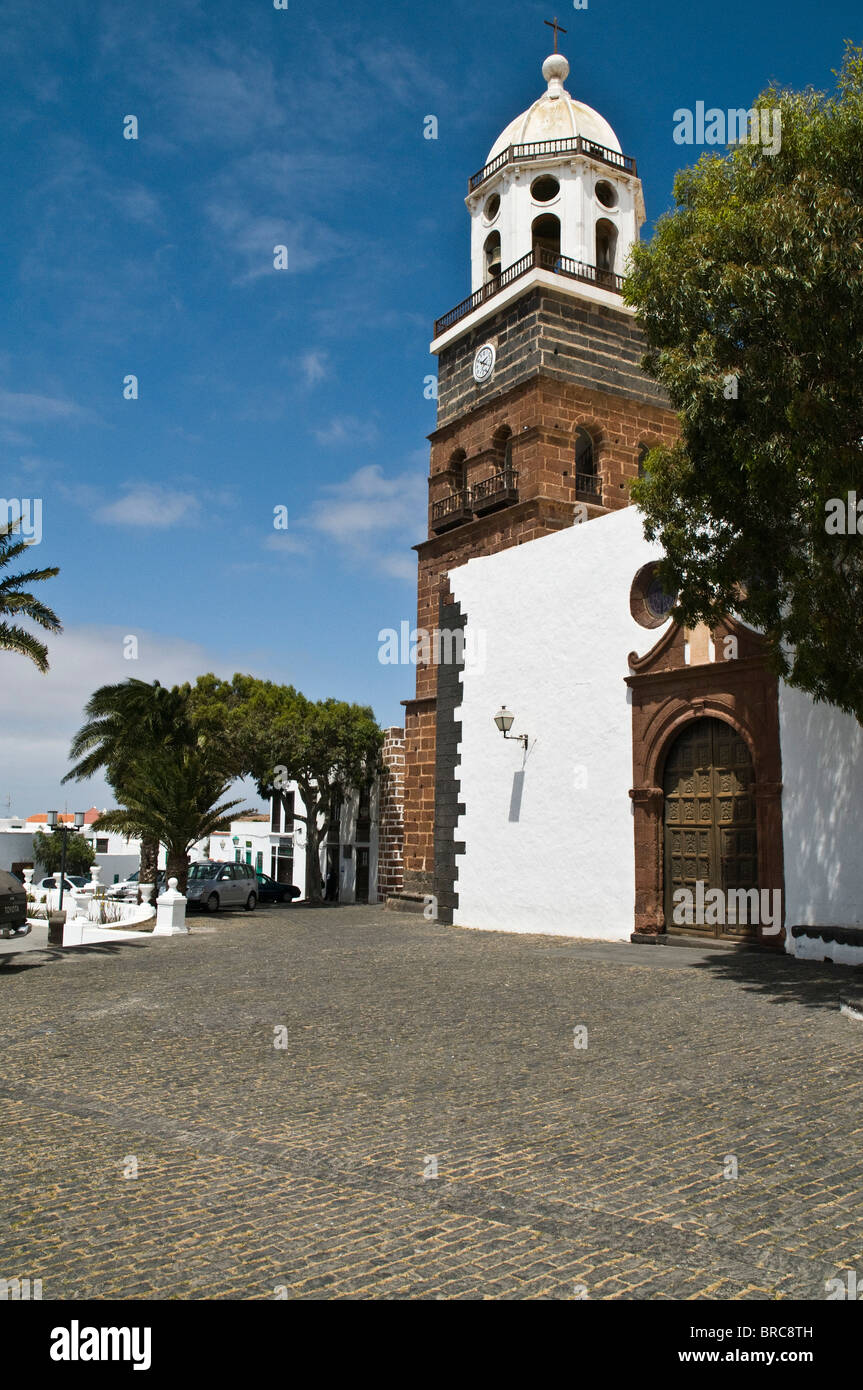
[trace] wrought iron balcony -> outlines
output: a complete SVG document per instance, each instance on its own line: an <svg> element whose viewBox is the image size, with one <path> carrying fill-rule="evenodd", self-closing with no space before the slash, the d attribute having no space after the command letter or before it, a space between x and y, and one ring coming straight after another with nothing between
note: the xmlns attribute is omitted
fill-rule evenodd
<svg viewBox="0 0 863 1390"><path fill-rule="evenodd" d="M481 515L518 501L518 473L510 468L474 485L472 492L472 506L475 515Z"/></svg>
<svg viewBox="0 0 863 1390"><path fill-rule="evenodd" d="M575 483L576 499L600 504L602 492L601 487L601 478L595 474L575 473Z"/></svg>
<svg viewBox="0 0 863 1390"><path fill-rule="evenodd" d="M433 503L431 510L431 530L438 534L471 519L471 498L470 489L463 489Z"/></svg>
<svg viewBox="0 0 863 1390"><path fill-rule="evenodd" d="M542 269L566 278L593 284L615 293L621 293L625 277L589 264L583 263L536 245L531 251L434 322L434 338L499 293L511 283L535 268Z"/></svg>
<svg viewBox="0 0 863 1390"><path fill-rule="evenodd" d="M556 159L569 154L580 155L623 171L637 178L637 168L635 159L580 136L515 145L509 147L469 179L469 193L473 192L506 165L522 161L538 161L546 159Z"/></svg>

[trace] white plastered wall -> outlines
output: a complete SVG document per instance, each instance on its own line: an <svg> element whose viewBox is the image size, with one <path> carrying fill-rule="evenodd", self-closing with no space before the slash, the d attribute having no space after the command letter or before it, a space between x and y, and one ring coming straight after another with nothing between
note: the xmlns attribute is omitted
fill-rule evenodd
<svg viewBox="0 0 863 1390"><path fill-rule="evenodd" d="M863 785L863 731L854 718L826 704L815 704L807 694L779 683L779 708L783 790L782 794L786 925L863 926L863 807L860 802ZM788 949L795 947L789 932Z"/></svg>
<svg viewBox="0 0 863 1390"><path fill-rule="evenodd" d="M661 552L644 539L636 508L625 508L528 544L471 561L451 572L451 589L467 617L466 664L462 677L461 732L460 799L466 807L453 836L467 847L457 860L458 926L624 940L633 931L634 855L631 802L632 756L631 708L625 679L631 650L642 654L655 644L666 628L646 630L631 618L628 595L637 570ZM526 757L519 743L503 740L492 719L502 703L516 714L512 733L527 732L531 741Z"/></svg>

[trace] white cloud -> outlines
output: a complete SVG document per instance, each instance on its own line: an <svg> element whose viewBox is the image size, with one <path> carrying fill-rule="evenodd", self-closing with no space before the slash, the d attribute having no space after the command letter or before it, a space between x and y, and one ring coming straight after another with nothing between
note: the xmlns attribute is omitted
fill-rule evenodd
<svg viewBox="0 0 863 1390"><path fill-rule="evenodd" d="M0 797L12 796L14 814L25 815L48 807L83 809L94 803L100 807L113 804L113 796L102 779L60 787L60 780L69 769L68 754L72 736L83 722L83 708L93 691L103 684L117 683L132 677L169 685L195 679L200 673L216 668L211 657L200 646L184 640L145 632L127 633L120 628L68 628L62 635L48 638L50 670L43 676L27 659L15 653L0 652ZM130 635L138 637L139 659L124 659L124 639Z"/></svg>
<svg viewBox="0 0 863 1390"><path fill-rule="evenodd" d="M310 350L300 358L299 364L306 386L313 386L330 375L330 370L327 353L319 350Z"/></svg>
<svg viewBox="0 0 863 1390"><path fill-rule="evenodd" d="M275 276L308 271L350 251L350 241L348 237L313 219L301 218L288 219L253 212L237 198L220 196L210 200L205 209L206 215L229 249L241 261L241 271L234 282L242 285L268 275ZM275 270L274 265L274 250L275 246L286 246L289 260L285 270Z"/></svg>
<svg viewBox="0 0 863 1390"><path fill-rule="evenodd" d="M322 496L313 506L307 525L339 550L351 564L370 565L393 578L415 580L416 566L409 549L423 531L427 487L424 473L412 470L386 477L380 465L370 465L358 470L341 484L327 485Z"/></svg>
<svg viewBox="0 0 863 1390"><path fill-rule="evenodd" d="M16 423L33 422L49 422L57 420L86 419L91 418L91 413L74 402L65 399L32 393L18 393L0 389L0 417Z"/></svg>
<svg viewBox="0 0 863 1390"><path fill-rule="evenodd" d="M326 446L368 444L375 442L378 437L378 429L375 421L364 421L352 416L337 417L332 418L323 428L315 428L311 431L318 443Z"/></svg>
<svg viewBox="0 0 863 1390"><path fill-rule="evenodd" d="M190 520L196 515L199 503L195 495L176 491L160 486L140 485L132 488L122 497L97 509L95 519L102 522L125 526L155 527L164 529Z"/></svg>
<svg viewBox="0 0 863 1390"><path fill-rule="evenodd" d="M305 554L309 552L309 540L296 536L273 532L264 543L264 549L285 553L298 554Z"/></svg>

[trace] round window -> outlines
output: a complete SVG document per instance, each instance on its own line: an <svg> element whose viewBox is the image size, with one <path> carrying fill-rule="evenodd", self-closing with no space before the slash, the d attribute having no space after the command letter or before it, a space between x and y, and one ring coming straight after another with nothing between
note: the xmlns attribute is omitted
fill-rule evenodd
<svg viewBox="0 0 863 1390"><path fill-rule="evenodd" d="M677 592L669 592L663 585L659 577L659 562L652 562L640 568L633 581L630 594L630 610L633 617L644 628L654 628L666 623L677 601Z"/></svg>
<svg viewBox="0 0 863 1390"><path fill-rule="evenodd" d="M490 196L485 205L483 211L484 218L488 223L492 222L497 218L500 208L500 196L496 193Z"/></svg>
<svg viewBox="0 0 863 1390"><path fill-rule="evenodd" d="M617 191L612 184L604 180L600 180L595 187L595 194L600 203L606 208L610 209L616 207L618 202L618 196Z"/></svg>
<svg viewBox="0 0 863 1390"><path fill-rule="evenodd" d="M541 203L547 203L556 198L560 191L560 186L557 180L549 175L545 175L536 179L531 186L531 194L534 201Z"/></svg>

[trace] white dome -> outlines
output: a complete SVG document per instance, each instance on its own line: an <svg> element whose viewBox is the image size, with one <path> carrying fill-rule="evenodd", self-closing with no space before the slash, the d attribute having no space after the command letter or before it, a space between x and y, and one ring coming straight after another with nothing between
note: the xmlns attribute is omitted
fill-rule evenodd
<svg viewBox="0 0 863 1390"><path fill-rule="evenodd" d="M562 54L551 54L544 62L542 72L548 84L548 90L529 108L509 123L491 148L486 161L487 164L512 145L559 139L567 139L579 136L621 153L621 146L610 124L595 110L571 97L562 85L569 72L569 63Z"/></svg>

